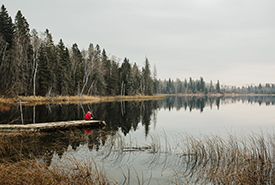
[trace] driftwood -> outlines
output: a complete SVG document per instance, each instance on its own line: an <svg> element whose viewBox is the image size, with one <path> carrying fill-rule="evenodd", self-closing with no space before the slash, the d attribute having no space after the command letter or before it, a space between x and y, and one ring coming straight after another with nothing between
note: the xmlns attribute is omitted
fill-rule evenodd
<svg viewBox="0 0 275 185"><path fill-rule="evenodd" d="M69 121L55 122L45 123L27 124L23 125L9 124L0 124L0 133L7 132L27 132L32 131L30 132L43 131L47 131L63 129L67 129L75 127L83 127L87 126L92 127L102 127L106 125L105 121L95 120L87 120L89 121L82 120L79 120L75 121Z"/></svg>

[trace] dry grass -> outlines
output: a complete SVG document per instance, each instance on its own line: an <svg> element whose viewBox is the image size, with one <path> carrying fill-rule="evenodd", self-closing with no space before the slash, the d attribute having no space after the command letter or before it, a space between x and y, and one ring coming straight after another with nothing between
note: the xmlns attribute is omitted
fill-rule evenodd
<svg viewBox="0 0 275 185"><path fill-rule="evenodd" d="M106 179L104 173L98 169L96 165L90 166L83 164L76 164L77 168L65 168L67 169L59 168L55 168L51 169L43 164L41 164L34 160L30 160L26 159L27 160L22 160L18 162L14 163L9 162L0 164L0 184L24 184L28 185L33 184L80 184L89 185L96 184L101 185L106 184L110 184L110 181ZM113 184L116 182L112 182Z"/></svg>
<svg viewBox="0 0 275 185"><path fill-rule="evenodd" d="M64 104L79 103L77 102L88 103L108 102L115 101L140 101L149 100L164 99L167 97L163 95L147 96L138 95L134 96L87 96L83 95L85 96L65 96L47 97L37 96L35 97L31 96L25 97L27 96L21 96L17 98L0 98L0 103L3 104L12 104L19 103L20 99L22 101L21 102L28 105L41 104L51 103L52 104L60 104L60 103Z"/></svg>

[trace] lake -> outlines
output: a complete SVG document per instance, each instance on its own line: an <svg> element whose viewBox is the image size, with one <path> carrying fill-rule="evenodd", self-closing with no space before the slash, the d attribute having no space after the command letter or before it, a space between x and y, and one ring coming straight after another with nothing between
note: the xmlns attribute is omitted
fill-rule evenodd
<svg viewBox="0 0 275 185"><path fill-rule="evenodd" d="M186 138L185 136L198 138L213 137L227 138L233 136L239 138L254 135L274 134L275 118L275 96L227 97L184 97L170 96L165 99L159 100L131 102L113 102L90 104L72 104L66 105L62 104L52 105L23 106L24 123L34 123L69 120L82 120L86 112L90 109L95 119L105 120L107 126L103 130L86 128L66 131L50 133L43 137L36 138L31 150L39 162L45 163L51 168L60 167L71 168L70 163L72 158L80 163L96 165L110 178L121 184L168 184L176 181L179 172L187 168L181 154L182 144ZM19 105L3 109L0 113L0 123L12 123L21 124L20 110ZM25 139L19 138L12 141L20 144L34 140L27 137ZM184 182L189 182L183 179L179 177ZM20 151L24 151L21 146Z"/></svg>

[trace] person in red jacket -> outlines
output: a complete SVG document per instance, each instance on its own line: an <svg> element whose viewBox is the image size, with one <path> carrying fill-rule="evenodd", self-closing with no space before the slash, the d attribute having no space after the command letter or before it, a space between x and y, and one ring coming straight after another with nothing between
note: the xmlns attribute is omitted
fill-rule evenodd
<svg viewBox="0 0 275 185"><path fill-rule="evenodd" d="M90 120L94 118L91 116L91 113L92 112L88 111L84 118L86 120Z"/></svg>

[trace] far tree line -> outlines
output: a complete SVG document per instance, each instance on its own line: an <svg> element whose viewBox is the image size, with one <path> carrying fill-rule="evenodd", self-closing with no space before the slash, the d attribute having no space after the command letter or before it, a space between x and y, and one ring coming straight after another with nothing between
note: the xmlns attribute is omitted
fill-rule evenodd
<svg viewBox="0 0 275 185"><path fill-rule="evenodd" d="M204 81L203 77L199 77L201 78L199 80L195 80L190 77L188 80L186 79L183 81L179 79L176 79L176 81L169 79L170 80L159 81L158 86L158 93L165 94L172 94L191 93L202 93L207 94L211 92L212 93L220 93L224 92L224 89L221 89L219 79L215 85L211 80L209 84Z"/></svg>
<svg viewBox="0 0 275 185"><path fill-rule="evenodd" d="M240 87L232 86L221 85L218 79L216 83L214 83L211 81L206 83L202 76L199 80L195 80L190 77L187 81L187 79L181 80L177 78L176 80L168 79L170 80L161 80L157 81L158 86L157 87L157 93L164 94L180 94L201 93L205 94L212 93L222 93L220 94L228 93L249 94L275 94L275 84L270 83L254 85L249 85Z"/></svg>
<svg viewBox="0 0 275 185"><path fill-rule="evenodd" d="M15 97L20 95L27 96L64 96L68 95L73 96L91 95L102 96L131 95L177 94L180 93L224 93L228 92L237 93L275 93L275 89L274 84L267 84L263 85L242 87L243 88L220 86L220 81L206 83L202 77L197 81L191 78L182 80L178 79L174 80L157 80L156 66L151 72L151 67L148 58L145 58L144 66L140 68L135 62L133 65L127 57L121 63L114 57L108 57L106 50L97 45L90 44L87 50L79 50L77 43L73 44L71 48L67 48L61 38L57 44L54 43L52 34L47 28L44 33L39 33L34 29L30 30L27 20L20 11L18 11L13 22L7 11L6 7L2 4L0 13L0 97Z"/></svg>

